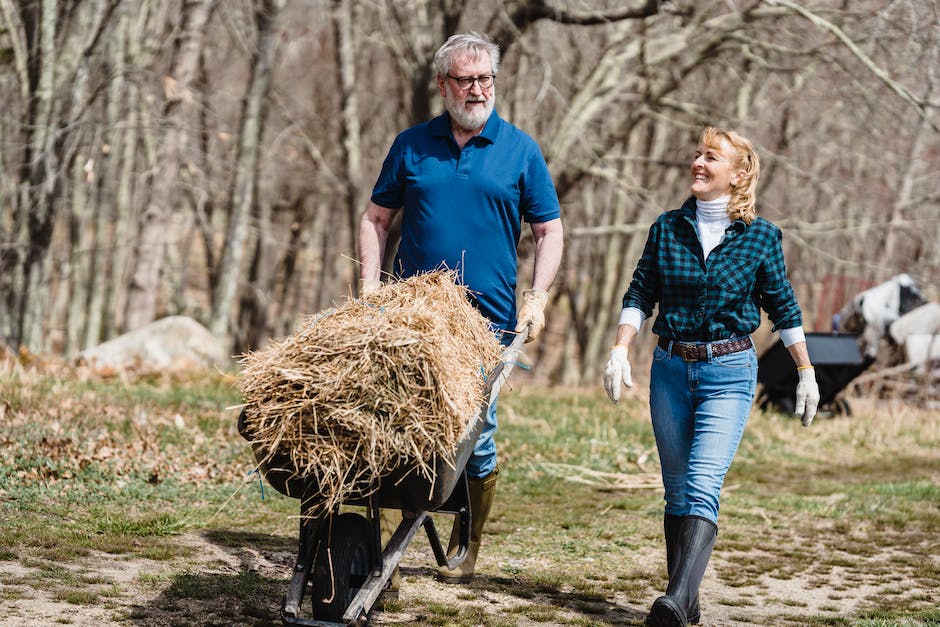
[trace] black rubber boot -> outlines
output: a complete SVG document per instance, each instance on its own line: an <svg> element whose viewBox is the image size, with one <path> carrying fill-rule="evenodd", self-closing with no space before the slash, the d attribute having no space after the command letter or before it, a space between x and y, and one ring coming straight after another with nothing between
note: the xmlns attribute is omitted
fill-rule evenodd
<svg viewBox="0 0 940 627"><path fill-rule="evenodd" d="M680 534L682 522L684 517L665 514L664 519L664 533L666 542L667 564L667 570L670 580L674 576L676 568L679 562L679 554L681 550L680 543ZM699 602L699 596L697 593L695 598L687 613L688 622L694 625L699 624L701 616Z"/></svg>
<svg viewBox="0 0 940 627"><path fill-rule="evenodd" d="M645 623L651 627L685 627L689 622L698 593L699 588L707 566L717 533L717 526L708 519L691 516L682 518L679 528L679 540L674 549L678 548L678 555L674 556L676 563L674 572L670 573L670 579L665 595L655 600Z"/></svg>

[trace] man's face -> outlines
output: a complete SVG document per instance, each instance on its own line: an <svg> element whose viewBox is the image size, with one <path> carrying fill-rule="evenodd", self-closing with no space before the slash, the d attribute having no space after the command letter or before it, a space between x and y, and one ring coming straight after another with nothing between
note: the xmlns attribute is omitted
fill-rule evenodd
<svg viewBox="0 0 940 627"><path fill-rule="evenodd" d="M445 100L445 105L453 121L464 131L477 131L484 126L495 106L495 83L486 88L481 87L478 81L473 81L466 89L462 89L455 78L474 78L493 75L489 55L485 54L476 57L462 55L455 57L448 76L439 77L439 89Z"/></svg>

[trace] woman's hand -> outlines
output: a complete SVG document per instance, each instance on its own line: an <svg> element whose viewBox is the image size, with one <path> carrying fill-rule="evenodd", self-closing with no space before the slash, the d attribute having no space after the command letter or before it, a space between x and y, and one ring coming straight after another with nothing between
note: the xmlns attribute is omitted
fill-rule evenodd
<svg viewBox="0 0 940 627"><path fill-rule="evenodd" d="M801 421L804 427L810 426L817 412L820 396L818 385L815 376L815 371L813 367L802 367L798 369L799 381L796 390L796 399L795 414L801 415Z"/></svg>
<svg viewBox="0 0 940 627"><path fill-rule="evenodd" d="M632 388L632 377L630 364L628 358L628 350L626 346L618 344L614 346L611 351L609 360L606 365L605 370L604 383L607 394L611 401L615 403L619 402L621 395L621 384Z"/></svg>

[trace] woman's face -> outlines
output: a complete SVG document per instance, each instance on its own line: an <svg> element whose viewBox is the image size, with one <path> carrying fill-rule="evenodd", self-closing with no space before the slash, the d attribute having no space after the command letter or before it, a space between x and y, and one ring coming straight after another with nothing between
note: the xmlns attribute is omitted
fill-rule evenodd
<svg viewBox="0 0 940 627"><path fill-rule="evenodd" d="M742 171L733 165L737 155L734 148L727 140L722 138L716 147L699 143L690 170L692 175L691 194L702 201L714 200L731 193L733 185L737 184L740 179Z"/></svg>

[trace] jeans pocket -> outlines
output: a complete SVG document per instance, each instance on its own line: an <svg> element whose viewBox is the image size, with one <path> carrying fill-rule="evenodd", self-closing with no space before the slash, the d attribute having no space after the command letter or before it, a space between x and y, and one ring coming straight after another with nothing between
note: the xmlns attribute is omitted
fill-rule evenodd
<svg viewBox="0 0 940 627"><path fill-rule="evenodd" d="M657 345L654 349L653 356L653 361L663 361L669 358L669 353Z"/></svg>
<svg viewBox="0 0 940 627"><path fill-rule="evenodd" d="M712 361L717 364L728 368L745 369L756 365L756 353L753 347L749 349L725 355L714 357Z"/></svg>

